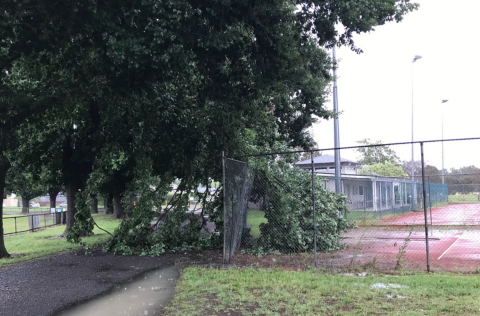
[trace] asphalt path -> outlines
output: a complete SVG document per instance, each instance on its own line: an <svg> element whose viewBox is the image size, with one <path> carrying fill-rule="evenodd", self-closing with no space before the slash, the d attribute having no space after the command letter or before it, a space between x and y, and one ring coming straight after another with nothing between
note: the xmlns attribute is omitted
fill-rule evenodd
<svg viewBox="0 0 480 316"><path fill-rule="evenodd" d="M222 255L217 251L205 252L166 254L156 257L122 256L97 251L89 255L71 252L16 264L0 269L0 316L33 315L38 316L51 315L94 297L113 288L115 285L132 280L138 275L151 270L181 263L186 264L198 262L218 262Z"/></svg>

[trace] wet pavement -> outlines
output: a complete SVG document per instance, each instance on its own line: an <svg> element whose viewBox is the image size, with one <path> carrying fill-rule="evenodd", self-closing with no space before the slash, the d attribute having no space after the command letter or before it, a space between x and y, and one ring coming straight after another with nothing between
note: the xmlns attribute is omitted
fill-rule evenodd
<svg viewBox="0 0 480 316"><path fill-rule="evenodd" d="M130 316L151 315L159 315L164 306L168 304L174 295L174 289L176 281L180 275L181 266L175 265L145 273L130 282L116 286L110 291L84 303L79 304L72 308L59 313L57 316L100 316L109 315L113 316L120 315Z"/></svg>
<svg viewBox="0 0 480 316"><path fill-rule="evenodd" d="M100 294L113 289L118 285L133 280L141 274L155 269L164 268L178 264L193 264L200 261L214 262L221 259L221 255L219 251L173 254L164 254L158 257L119 256L99 251L88 255L71 252L13 265L0 269L0 315L4 316L29 315L44 316L56 314L60 311L71 308L75 305L86 301Z"/></svg>

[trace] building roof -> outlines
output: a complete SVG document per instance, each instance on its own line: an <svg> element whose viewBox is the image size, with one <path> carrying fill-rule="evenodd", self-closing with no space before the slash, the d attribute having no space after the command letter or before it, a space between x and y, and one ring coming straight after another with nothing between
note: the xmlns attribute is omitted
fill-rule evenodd
<svg viewBox="0 0 480 316"><path fill-rule="evenodd" d="M334 156L332 155L322 155L320 156L314 157L314 164L330 164L335 162ZM298 166L301 165L310 165L311 163L311 159L307 159L307 160L300 161L296 163L294 164ZM340 159L341 163L348 163L359 164L356 162L348 159L342 158Z"/></svg>
<svg viewBox="0 0 480 316"><path fill-rule="evenodd" d="M409 179L405 179L396 177L389 177L380 175L378 176L369 175L347 174L342 174L341 177L344 181L345 179L354 180L364 180L387 181L402 182L407 183L411 183L416 182ZM315 172L315 175L319 177L323 177L327 179L334 180L335 178L333 174L331 173L321 173Z"/></svg>

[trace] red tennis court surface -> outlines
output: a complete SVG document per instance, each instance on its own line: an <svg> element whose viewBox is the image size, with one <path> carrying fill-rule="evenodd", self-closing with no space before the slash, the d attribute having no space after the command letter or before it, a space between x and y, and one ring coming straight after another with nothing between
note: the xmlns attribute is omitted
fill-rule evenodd
<svg viewBox="0 0 480 316"><path fill-rule="evenodd" d="M431 225L453 226L458 225L480 225L480 204L451 204L446 206L429 209L427 211L428 224ZM382 221L382 225L424 225L424 211L418 211L405 214L398 217L389 219Z"/></svg>
<svg viewBox="0 0 480 316"><path fill-rule="evenodd" d="M377 225L360 227L349 231L343 235L344 239L348 246L347 250L336 253L334 260L339 264L348 260L354 263L367 266L374 264L386 269L394 269L396 265L400 247L404 245L411 229L410 240L405 249L405 256L402 268L426 269L427 262L426 249L426 243L423 212L412 212L393 218L383 220ZM430 264L431 270L472 271L480 268L480 204L459 204L435 208L428 212L428 225L432 222L433 226L429 228L429 242Z"/></svg>

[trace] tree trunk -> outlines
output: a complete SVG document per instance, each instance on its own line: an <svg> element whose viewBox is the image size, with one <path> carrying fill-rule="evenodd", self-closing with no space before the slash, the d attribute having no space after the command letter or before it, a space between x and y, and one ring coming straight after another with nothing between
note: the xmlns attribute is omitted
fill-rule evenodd
<svg viewBox="0 0 480 316"><path fill-rule="evenodd" d="M96 213L94 214L98 213L98 200L96 196L92 196L91 213Z"/></svg>
<svg viewBox="0 0 480 316"><path fill-rule="evenodd" d="M124 214L124 211L123 206L121 200L122 196L119 194L117 193L113 195L113 200L114 210L113 217L117 219L119 219L123 218Z"/></svg>
<svg viewBox="0 0 480 316"><path fill-rule="evenodd" d="M48 191L49 194L50 208L56 208L56 199L60 190L57 188L50 187Z"/></svg>
<svg viewBox="0 0 480 316"><path fill-rule="evenodd" d="M57 196L60 191L58 188L56 188L50 187L48 191L49 196L50 210L53 208L55 211L55 213L53 215L53 224L54 224L58 225L62 223L62 213L57 213L56 210L56 200Z"/></svg>
<svg viewBox="0 0 480 316"><path fill-rule="evenodd" d="M74 226L75 219L74 217L76 212L75 205L76 195L79 189L77 184L76 181L71 181L70 183L66 183L67 199L67 204L66 223L66 227L64 233L61 235L66 236L67 234L69 229Z"/></svg>
<svg viewBox="0 0 480 316"><path fill-rule="evenodd" d="M10 166L9 162L3 156L0 150L0 194L2 197L2 202L3 200L5 186L5 182L6 174ZM10 255L7 251L5 247L4 241L3 218L3 203L0 203L0 254L0 258L5 258L10 257Z"/></svg>
<svg viewBox="0 0 480 316"><path fill-rule="evenodd" d="M26 198L23 198L22 196L22 212L20 213L24 214L28 214L29 212L29 203L30 199Z"/></svg>
<svg viewBox="0 0 480 316"><path fill-rule="evenodd" d="M105 210L106 214L112 214L114 213L113 200L113 194L108 194L105 203Z"/></svg>

